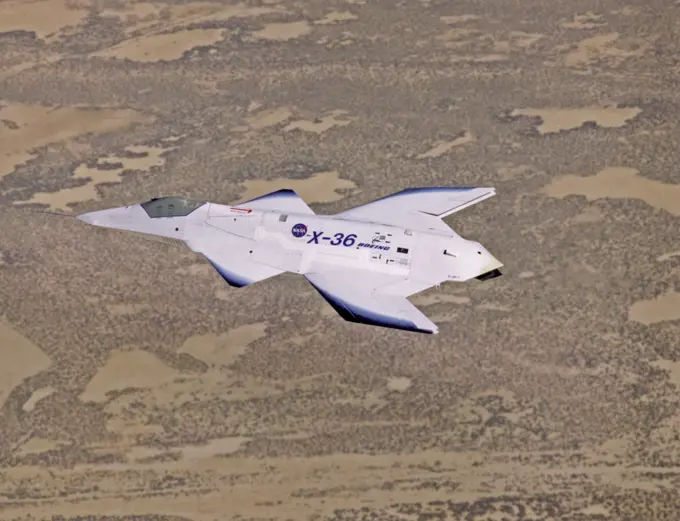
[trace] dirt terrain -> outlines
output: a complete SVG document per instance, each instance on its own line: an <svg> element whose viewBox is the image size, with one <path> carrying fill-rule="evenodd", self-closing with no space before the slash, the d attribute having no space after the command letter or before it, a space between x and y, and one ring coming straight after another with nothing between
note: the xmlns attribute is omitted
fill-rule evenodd
<svg viewBox="0 0 680 521"><path fill-rule="evenodd" d="M680 152L679 2L627 1L263 0L243 1L1 0L0 5L0 520L259 520L677 520L680 509ZM446 220L463 236L480 241L505 264L504 276L490 281L442 285L411 298L441 327L435 336L344 323L302 277L286 274L242 289L231 289L205 260L187 250L32 210L80 213L171 194L229 204L284 187L294 188L318 213L334 213L411 186L494 186L499 194Z"/></svg>

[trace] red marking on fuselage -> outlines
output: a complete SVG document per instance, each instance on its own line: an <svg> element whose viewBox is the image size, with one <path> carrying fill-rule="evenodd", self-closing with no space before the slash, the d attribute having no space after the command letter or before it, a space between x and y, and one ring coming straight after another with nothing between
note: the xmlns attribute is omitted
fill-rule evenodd
<svg viewBox="0 0 680 521"><path fill-rule="evenodd" d="M253 211L250 209L238 208L234 207L230 209L233 211L246 213L250 213Z"/></svg>

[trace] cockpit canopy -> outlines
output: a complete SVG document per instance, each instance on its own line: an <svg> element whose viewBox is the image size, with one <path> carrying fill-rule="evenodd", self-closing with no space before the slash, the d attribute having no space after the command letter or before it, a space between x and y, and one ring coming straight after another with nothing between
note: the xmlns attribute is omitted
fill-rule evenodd
<svg viewBox="0 0 680 521"><path fill-rule="evenodd" d="M164 197L157 197L140 204L150 218L171 217L178 217L188 215L195 210L206 203L203 201L193 201L181 196L168 196Z"/></svg>

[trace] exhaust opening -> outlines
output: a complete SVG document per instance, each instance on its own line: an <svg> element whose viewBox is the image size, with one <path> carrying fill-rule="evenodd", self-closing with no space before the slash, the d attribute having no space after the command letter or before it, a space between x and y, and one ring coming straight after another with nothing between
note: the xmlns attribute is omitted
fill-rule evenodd
<svg viewBox="0 0 680 521"><path fill-rule="evenodd" d="M490 271L476 277L475 277L477 280L484 281L490 280L494 278L496 278L502 275L501 271L497 268L495 269Z"/></svg>

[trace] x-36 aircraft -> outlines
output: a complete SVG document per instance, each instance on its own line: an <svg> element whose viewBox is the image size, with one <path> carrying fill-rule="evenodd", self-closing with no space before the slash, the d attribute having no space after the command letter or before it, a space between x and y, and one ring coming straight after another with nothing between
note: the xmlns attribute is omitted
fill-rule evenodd
<svg viewBox="0 0 680 521"><path fill-rule="evenodd" d="M479 243L462 238L444 222L443 218L495 195L494 188L470 187L432 187L407 189L333 215L317 215L292 189L279 190L234 206L191 200L177 196L154 198L143 203L81 214L77 218L92 225L147 234L159 239L183 244L203 255L231 287L243 287L288 272L302 274L333 308L347 321L431 334L438 334L438 327L406 298L446 281L487 280L499 276L502 264Z"/></svg>

